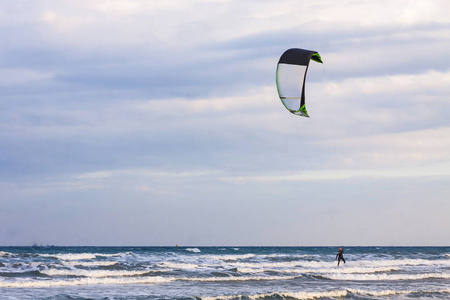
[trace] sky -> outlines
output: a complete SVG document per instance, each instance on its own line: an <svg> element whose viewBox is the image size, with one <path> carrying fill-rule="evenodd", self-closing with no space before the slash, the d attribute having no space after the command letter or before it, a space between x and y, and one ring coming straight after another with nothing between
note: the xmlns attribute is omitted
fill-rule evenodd
<svg viewBox="0 0 450 300"><path fill-rule="evenodd" d="M450 246L450 2L446 0L341 0L300 1L296 0L167 0L163 1L125 0L40 0L32 1L0 1L0 245L44 245L167 246L335 246ZM289 47L319 51L324 63L311 62L306 79L306 105L310 118L294 116L283 107L276 91L275 74L278 58Z"/></svg>

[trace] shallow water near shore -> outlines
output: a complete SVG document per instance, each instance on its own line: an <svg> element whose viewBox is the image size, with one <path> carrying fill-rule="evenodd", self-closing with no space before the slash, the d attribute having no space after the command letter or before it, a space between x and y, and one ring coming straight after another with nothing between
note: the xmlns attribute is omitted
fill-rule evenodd
<svg viewBox="0 0 450 300"><path fill-rule="evenodd" d="M333 247L0 247L0 291L2 299L428 299L448 299L450 295L450 247L343 247L346 263L338 267L335 259L337 248Z"/></svg>

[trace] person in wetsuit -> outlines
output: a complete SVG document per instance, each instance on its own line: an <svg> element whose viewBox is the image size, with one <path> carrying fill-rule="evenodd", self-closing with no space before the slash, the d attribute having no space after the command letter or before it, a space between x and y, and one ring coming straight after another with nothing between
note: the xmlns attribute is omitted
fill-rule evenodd
<svg viewBox="0 0 450 300"><path fill-rule="evenodd" d="M335 259L338 259L338 266L339 266L341 259L344 263L345 265L345 260L343 256L344 250L343 252L342 248L339 248L339 250L337 254Z"/></svg>

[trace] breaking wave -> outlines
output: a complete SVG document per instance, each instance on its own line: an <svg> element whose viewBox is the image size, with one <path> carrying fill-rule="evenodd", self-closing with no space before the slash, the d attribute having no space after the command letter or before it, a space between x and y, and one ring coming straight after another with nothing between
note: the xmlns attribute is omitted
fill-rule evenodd
<svg viewBox="0 0 450 300"><path fill-rule="evenodd" d="M446 273L436 273L414 274L388 274L385 273L381 274L325 274L321 276L328 279L337 280L342 280L365 281L383 281L404 280L419 280L435 278L436 279L450 279L450 274Z"/></svg>
<svg viewBox="0 0 450 300"><path fill-rule="evenodd" d="M185 250L190 252L199 253L201 252L201 250L197 248L186 248Z"/></svg>
<svg viewBox="0 0 450 300"><path fill-rule="evenodd" d="M348 289L344 290L339 289L320 292L307 292L303 291L299 292L277 292L261 294L243 295L227 295L198 297L202 300L239 300L244 297L250 299L295 299L299 300L316 299L323 299L347 297L354 295L377 297L386 297L398 295L418 295L423 296L433 294L450 294L450 289L430 290L398 290L400 291L392 290L386 290L374 291L358 289Z"/></svg>
<svg viewBox="0 0 450 300"><path fill-rule="evenodd" d="M159 277L148 277L126 278L127 277L120 278L90 278L85 278L70 280L32 280L9 282L0 282L0 288L6 288L4 287L15 288L41 288L48 287L67 286L90 285L107 285L130 284L141 284L164 283L169 282L175 280L171 278Z"/></svg>

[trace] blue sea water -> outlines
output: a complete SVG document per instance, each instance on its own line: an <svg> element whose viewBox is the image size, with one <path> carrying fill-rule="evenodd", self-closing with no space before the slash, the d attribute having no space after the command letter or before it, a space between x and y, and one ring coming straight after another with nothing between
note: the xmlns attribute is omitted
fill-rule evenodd
<svg viewBox="0 0 450 300"><path fill-rule="evenodd" d="M450 299L450 247L344 247L346 263L338 267L335 258L337 247L0 247L0 299L204 299L397 299Z"/></svg>

